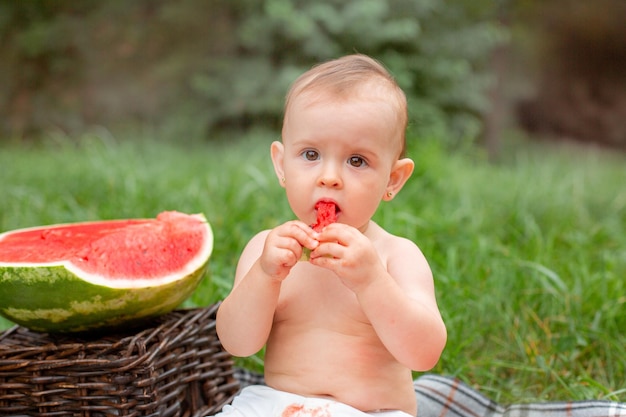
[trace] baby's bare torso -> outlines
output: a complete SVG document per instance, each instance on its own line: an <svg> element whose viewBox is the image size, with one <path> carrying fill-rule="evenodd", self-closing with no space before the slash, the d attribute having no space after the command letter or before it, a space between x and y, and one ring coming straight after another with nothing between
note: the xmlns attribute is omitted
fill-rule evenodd
<svg viewBox="0 0 626 417"><path fill-rule="evenodd" d="M413 390L411 370L396 361L383 346L358 304L356 297L333 273L303 262L293 268L289 277L283 282L278 306L275 313L273 328L267 344L265 363L266 383L274 388L307 396L329 397L364 411L396 409L404 411L412 415L416 415L416 398Z"/></svg>

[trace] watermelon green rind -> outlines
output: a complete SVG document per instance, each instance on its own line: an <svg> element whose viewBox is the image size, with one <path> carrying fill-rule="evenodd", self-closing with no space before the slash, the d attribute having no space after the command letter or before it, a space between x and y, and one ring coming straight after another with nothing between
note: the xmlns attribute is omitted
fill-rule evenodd
<svg viewBox="0 0 626 417"><path fill-rule="evenodd" d="M200 219L204 228L203 245L193 259L187 263L183 269L163 277L148 279L121 279L109 280L99 275L85 272L68 261L32 264L0 262L0 314L12 321L36 331L53 332L77 332L109 327L117 327L170 312L191 295L207 271L213 244L212 230L203 215L195 215Z"/></svg>
<svg viewBox="0 0 626 417"><path fill-rule="evenodd" d="M336 214L336 204L331 202L326 202L322 201L317 203L315 207L317 215L316 223L309 226L318 232L319 232L326 226L337 221ZM311 254L311 250L305 247L302 247L302 253L300 261L309 261Z"/></svg>
<svg viewBox="0 0 626 417"><path fill-rule="evenodd" d="M302 254L300 260L301 261L308 261L310 260L311 250L309 249L310 248L302 247Z"/></svg>
<svg viewBox="0 0 626 417"><path fill-rule="evenodd" d="M92 284L77 277L62 266L52 266L33 268L0 268L0 286L3 290L0 299L0 310L4 316L16 323L36 331L57 332L76 332L105 327L115 327L121 324L137 321L169 312L175 308L193 292L206 272L207 261L205 265L192 273L177 280L163 285L126 289L111 288Z"/></svg>

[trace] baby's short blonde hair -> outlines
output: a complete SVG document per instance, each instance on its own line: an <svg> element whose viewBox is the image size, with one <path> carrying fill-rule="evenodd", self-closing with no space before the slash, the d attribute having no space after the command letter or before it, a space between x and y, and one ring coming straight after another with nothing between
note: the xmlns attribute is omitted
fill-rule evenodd
<svg viewBox="0 0 626 417"><path fill-rule="evenodd" d="M301 75L292 85L286 96L284 112L286 118L292 102L298 97L304 94L315 96L317 93L321 96L329 94L339 97L348 98L364 92L370 94L374 93L388 101L397 118L401 144L400 156L404 156L406 143L405 133L408 121L408 116L406 96L393 77L381 63L370 57L360 54L349 55L317 65Z"/></svg>

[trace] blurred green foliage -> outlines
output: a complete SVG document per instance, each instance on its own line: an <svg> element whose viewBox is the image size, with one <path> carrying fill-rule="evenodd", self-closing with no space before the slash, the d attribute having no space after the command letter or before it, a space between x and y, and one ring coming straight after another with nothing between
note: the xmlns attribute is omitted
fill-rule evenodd
<svg viewBox="0 0 626 417"><path fill-rule="evenodd" d="M412 127L420 131L458 139L477 136L480 126L481 113L485 110L485 94L487 87L486 62L489 52L503 36L491 17L491 3L462 1L406 0L359 0L349 1L327 0L309 2L302 0L272 0L260 1L238 0L231 3L237 11L237 25L233 33L236 55L211 61L206 71L196 73L192 86L217 112L211 114L208 124L219 124L233 120L238 125L242 118L252 125L261 121L277 125L280 121L284 94L293 80L312 65L344 54L356 52L367 54L380 60L388 67L406 92L410 102Z"/></svg>
<svg viewBox="0 0 626 417"><path fill-rule="evenodd" d="M480 130L488 82L486 63L490 50L504 37L494 18L494 3L483 0L417 0L324 0L309 2L302 0L187 0L176 2L150 0L124 1L26 0L0 3L0 41L11 46L0 51L0 69L6 76L0 91L0 108L7 116L0 124L3 135L21 137L54 127L76 132L97 124L109 126L130 121L154 125L171 137L208 136L215 132L261 125L276 128L280 122L283 98L291 81L315 63L353 52L365 53L382 61L397 78L410 100L412 129L456 141L474 138Z"/></svg>

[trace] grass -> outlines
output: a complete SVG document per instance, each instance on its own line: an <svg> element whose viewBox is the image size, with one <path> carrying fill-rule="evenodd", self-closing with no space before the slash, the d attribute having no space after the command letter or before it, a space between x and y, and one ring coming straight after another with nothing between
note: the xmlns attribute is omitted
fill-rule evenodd
<svg viewBox="0 0 626 417"><path fill-rule="evenodd" d="M384 203L375 219L388 230L416 241L429 260L435 276L439 302L450 334L445 353L433 372L454 375L500 403L514 402L601 399L626 401L626 283L626 188L624 184L624 156L599 150L562 146L513 146L500 164L488 164L477 149L451 155L434 142L411 143L410 154L417 163L416 173L399 196L391 203ZM206 305L222 298L229 290L239 252L253 234L292 217L267 157L271 136L260 134L239 141L208 144L153 142L139 138L128 142L101 131L75 139L53 136L35 145L0 145L0 231L45 224L114 218L151 217L164 210L205 213L214 228L216 243L211 265L211 273L185 305ZM243 363L253 366L260 358Z"/></svg>

